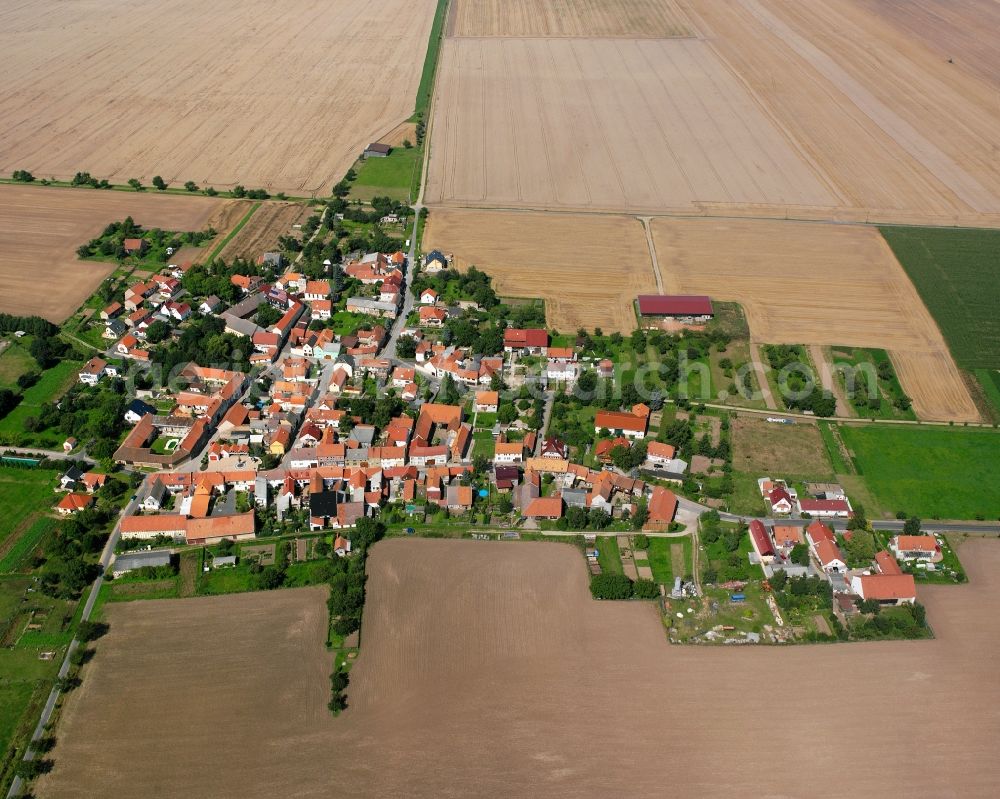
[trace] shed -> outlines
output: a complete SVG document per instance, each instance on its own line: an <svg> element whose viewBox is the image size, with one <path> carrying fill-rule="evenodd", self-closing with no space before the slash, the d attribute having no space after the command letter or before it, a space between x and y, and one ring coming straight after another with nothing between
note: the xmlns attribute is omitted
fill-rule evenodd
<svg viewBox="0 0 1000 799"><path fill-rule="evenodd" d="M389 145L381 143L371 143L366 148L364 152L364 157L387 157L390 153L392 148Z"/></svg>

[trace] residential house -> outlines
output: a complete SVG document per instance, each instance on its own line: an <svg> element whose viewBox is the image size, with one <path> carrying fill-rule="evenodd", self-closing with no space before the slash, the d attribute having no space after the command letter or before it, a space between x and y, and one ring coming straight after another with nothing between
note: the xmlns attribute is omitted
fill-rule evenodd
<svg viewBox="0 0 1000 799"><path fill-rule="evenodd" d="M524 354L545 355L548 347L549 339L547 331L539 329L527 329L507 328L504 332L504 351L510 353L516 352Z"/></svg>
<svg viewBox="0 0 1000 799"><path fill-rule="evenodd" d="M496 413L498 409L499 399L499 393L495 391L478 391L475 396L474 410L478 413Z"/></svg>
<svg viewBox="0 0 1000 799"><path fill-rule="evenodd" d="M890 540L890 548L897 559L909 561L913 560L937 562L944 558L941 548L934 535L897 535Z"/></svg>
<svg viewBox="0 0 1000 799"><path fill-rule="evenodd" d="M420 294L419 301L422 304L432 305L436 303L438 298L438 292L431 288L427 288Z"/></svg>
<svg viewBox="0 0 1000 799"><path fill-rule="evenodd" d="M92 386L96 385L107 372L107 362L99 357L95 356L90 359L84 366L78 374L78 378L81 383Z"/></svg>
<svg viewBox="0 0 1000 799"><path fill-rule="evenodd" d="M640 412L645 406L636 405L631 412L609 411L598 411L594 421L595 432L599 433L603 430L607 430L614 436L625 436L632 439L640 439L645 437L648 428L649 416L648 407L645 413Z"/></svg>
<svg viewBox="0 0 1000 799"><path fill-rule="evenodd" d="M531 519L555 521L563 517L563 501L560 495L546 497L537 497L531 500L522 512L523 517Z"/></svg>
<svg viewBox="0 0 1000 799"><path fill-rule="evenodd" d="M760 520L754 519L749 523L749 531L752 545L757 555L761 562L767 564L772 562L775 557L775 550L772 544L770 536L766 527Z"/></svg>
<svg viewBox="0 0 1000 799"><path fill-rule="evenodd" d="M874 574L854 576L851 580L851 588L854 593L863 600L874 600L883 605L895 605L912 604L916 602L916 594L914 577L909 574Z"/></svg>

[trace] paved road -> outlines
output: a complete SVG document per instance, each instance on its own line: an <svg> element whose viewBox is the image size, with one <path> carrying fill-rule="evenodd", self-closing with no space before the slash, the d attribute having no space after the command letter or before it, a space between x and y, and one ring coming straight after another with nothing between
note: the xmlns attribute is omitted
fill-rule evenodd
<svg viewBox="0 0 1000 799"><path fill-rule="evenodd" d="M5 447L0 448L0 454L13 454L30 456L33 455L40 455L49 460L61 460L86 461L93 464L95 462L87 456L85 449L77 453L66 453L62 451L47 450L34 448Z"/></svg>
<svg viewBox="0 0 1000 799"><path fill-rule="evenodd" d="M411 288L412 279L417 251L417 228L419 224L420 211L423 207L419 201L413 206L414 214L414 220L409 249L407 253L407 261L402 288L404 299L401 311L390 327L389 339L382 352L382 356L394 363L398 360L396 349L398 340L402 331L406 326L406 320L413 309L415 301Z"/></svg>
<svg viewBox="0 0 1000 799"><path fill-rule="evenodd" d="M554 392L550 391L546 391L546 395L543 416L542 425L538 432L534 455L540 455L544 442L545 438L548 434L548 430L554 401Z"/></svg>
<svg viewBox="0 0 1000 799"><path fill-rule="evenodd" d="M111 564L120 535L121 519L134 513L138 502L137 498L129 501L114 528L102 552L99 563L101 571L92 586L85 602L81 617L83 621L89 620L104 581L104 572ZM37 742L44 736L46 727L50 721L60 694L59 688L53 688L45 704L39 721L32 735L31 743ZM81 643L75 638L70 643L58 674L60 680L69 674L72 656ZM20 796L25 784L19 777L15 777L7 794L7 799ZM23 760L34 760L35 754L29 745ZM140 496L145 488L144 484L135 492L135 497Z"/></svg>

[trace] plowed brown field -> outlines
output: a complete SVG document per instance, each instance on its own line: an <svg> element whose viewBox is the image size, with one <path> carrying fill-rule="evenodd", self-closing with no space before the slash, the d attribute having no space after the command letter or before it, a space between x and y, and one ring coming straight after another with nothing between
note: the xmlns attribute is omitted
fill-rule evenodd
<svg viewBox="0 0 1000 799"><path fill-rule="evenodd" d="M657 291L643 228L638 220L626 217L547 214L520 212L487 212L435 209L430 214L422 243L426 250L437 248L454 255L456 265L462 269L472 264L492 275L497 292L505 296L545 298L548 326L565 332L600 327L606 332L630 332L637 326L632 304L637 294Z"/></svg>
<svg viewBox="0 0 1000 799"><path fill-rule="evenodd" d="M660 38L695 35L696 29L675 0L542 0L452 0L448 36L538 36L555 37L564 36L639 37Z"/></svg>
<svg viewBox="0 0 1000 799"><path fill-rule="evenodd" d="M107 224L131 215L140 225L178 231L196 231L212 226L223 236L232 224L231 209L239 205L236 201L174 195L20 186L5 184L0 189L0 311L17 314L38 314L54 322L61 322L74 312L114 268L113 264L80 261L76 256L76 249L101 232Z"/></svg>
<svg viewBox="0 0 1000 799"><path fill-rule="evenodd" d="M356 796L467 797L745 796L842 797L842 781L821 778L832 762L849 773L853 797L993 797L1000 778L1000 762L992 755L1000 724L992 698L999 694L1000 622L1000 546L993 540L972 540L958 548L971 580L969 585L919 588L937 638L929 641L789 647L725 648L670 647L653 603L595 602L589 598L587 571L579 551L566 545L393 539L377 545L372 553L361 654L351 674L348 711L334 720L326 710L330 656L324 649L326 611L321 588L110 607L111 629L68 702L56 736L53 771L37 783L38 797L131 796L239 798ZM773 692L754 690L779 676L790 685L822 684L823 691L800 691L788 706L775 705ZM776 759L795 763L795 768L759 768ZM924 742L921 756L913 757L914 740ZM586 756L599 749L615 756Z"/></svg>
<svg viewBox="0 0 1000 799"><path fill-rule="evenodd" d="M312 212L309 206L297 203L265 203L255 211L246 224L226 246L218 256L228 262L235 258L254 259L266 251L275 249L279 236L296 235L293 225L303 223Z"/></svg>
<svg viewBox="0 0 1000 799"><path fill-rule="evenodd" d="M651 225L664 287L667 293L706 293L717 299L741 302L745 310L753 340L764 343L820 344L886 348L892 355L905 391L912 397L919 418L934 420L979 421L979 415L940 332L905 273L876 228L761 220L656 219Z"/></svg>
<svg viewBox="0 0 1000 799"><path fill-rule="evenodd" d="M26 168L38 176L66 178L81 170L122 183L135 176L147 183L157 173L170 182L229 187L237 183L296 194L327 193L368 144L411 115L437 0L282 0L216 0L212 2L143 0L123 4L115 0L94 0L84 3L41 0L6 4L0 9L0 49L4 54L4 77L0 90L0 174Z"/></svg>

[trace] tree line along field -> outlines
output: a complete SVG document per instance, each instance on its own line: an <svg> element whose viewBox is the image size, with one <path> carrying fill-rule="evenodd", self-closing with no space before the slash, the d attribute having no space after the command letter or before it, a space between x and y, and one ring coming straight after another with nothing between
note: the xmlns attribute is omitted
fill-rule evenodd
<svg viewBox="0 0 1000 799"><path fill-rule="evenodd" d="M990 795L1000 776L1000 764L991 755L995 718L987 697L996 691L1000 628L996 612L1000 550L992 540L965 541L958 552L969 571L969 585L921 588L936 639L865 646L747 647L735 654L720 647L670 646L654 602L601 602L589 598L587 569L578 549L564 544L395 539L377 543L371 555L361 652L351 671L347 711L334 719L326 709L331 657L324 649L326 614L322 589L307 589L195 599L127 603L108 608L109 632L84 670L82 687L68 696L52 757L55 768L36 783L36 795L48 799L83 795L273 797L275 784L287 795L317 797L336 792L355 796L602 797L619 793L653 796L669 784L677 793L716 797L744 794L835 796L835 788L818 792L814 765L832 758L852 767L852 788L858 795ZM793 714L774 712L773 696L746 687L766 683L777 673L796 684L821 679L827 691L803 693ZM802 769L754 769L775 751L786 752ZM595 764L579 756L599 740L604 751L630 753ZM934 736L935 757L911 758L913 739ZM935 691L913 692L913 674L933 674ZM843 734L860 717L866 718L866 736ZM601 690L611 672L627 691ZM381 742L378 763L365 756L374 740ZM733 719L753 718L754 735ZM727 767L719 771L718 752L726 751ZM738 655L740 679L733 679L734 654ZM893 707L893 713L871 713L878 706ZM218 741L232 742L220 758ZM670 736L685 723L686 735Z"/></svg>
<svg viewBox="0 0 1000 799"><path fill-rule="evenodd" d="M1000 252L1000 230L882 227L881 231L943 333L951 352L959 366L974 371L988 394L999 385L994 378L1000 368L1000 267L997 259Z"/></svg>
<svg viewBox="0 0 1000 799"><path fill-rule="evenodd" d="M143 227L180 231L195 231L214 226L222 235L234 201L214 198L140 192L108 191L0 184L0 279L4 287L0 294L0 311L20 315L40 315L56 323L64 321L87 299L114 268L112 263L78 260L77 248L99 234L111 222L130 216Z"/></svg>
<svg viewBox="0 0 1000 799"><path fill-rule="evenodd" d="M327 194L365 147L411 115L437 0L377 0L360 4L346 0L291 0L277 4L263 0L220 0L213 2L139 0L126 6L112 0L75 4L45 0L35 4L7 4L0 12L0 46L5 54L5 79L0 91L0 115L5 123L0 145L0 174L26 168L38 177L68 178L81 169L120 184L135 177L147 184L157 173L170 183L194 182L221 190L239 184L297 195Z"/></svg>

